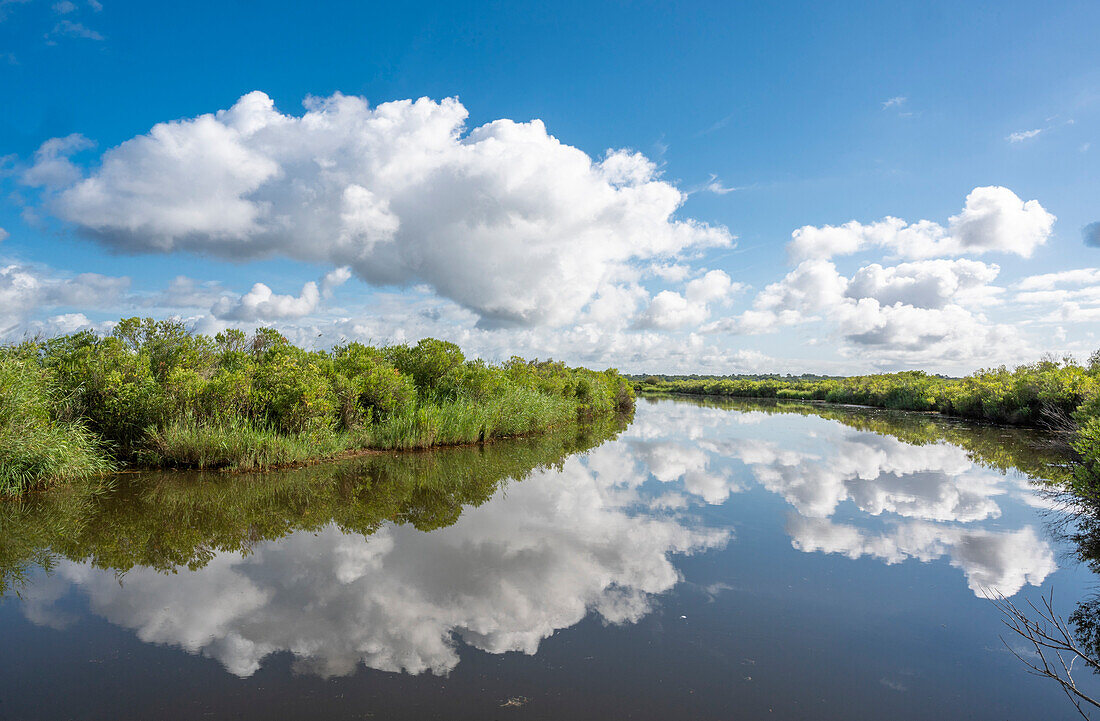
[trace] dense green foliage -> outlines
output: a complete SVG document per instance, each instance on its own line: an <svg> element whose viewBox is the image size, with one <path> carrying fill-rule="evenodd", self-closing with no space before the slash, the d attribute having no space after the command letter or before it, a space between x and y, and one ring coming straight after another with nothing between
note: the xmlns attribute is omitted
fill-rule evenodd
<svg viewBox="0 0 1100 721"><path fill-rule="evenodd" d="M134 318L121 321L108 338L85 332L3 349L0 375L11 399L0 411L0 438L9 439L0 458L1 491L12 494L36 483L100 471L109 463L204 468L263 468L296 463L358 449L416 448L477 442L540 431L585 417L606 415L633 407L632 387L613 370L600 372L516 358L498 366L466 358L456 344L428 338L416 344L376 348L353 342L322 352L295 347L276 331L262 327L251 337L233 329L212 337L190 333L181 322Z"/></svg>
<svg viewBox="0 0 1100 721"><path fill-rule="evenodd" d="M651 377L635 382L636 389L645 392L666 392L708 396L823 401L828 403L865 405L890 409L932 412L998 423L1052 428L1070 434L1070 443L1079 457L1074 469L1073 484L1083 492L1100 487L1100 355L1098 351L1085 366L1068 359L1061 361L1046 360L1010 370L1005 367L982 370L964 378L949 378L916 371L842 378L809 379L803 378L702 378L667 381Z"/></svg>

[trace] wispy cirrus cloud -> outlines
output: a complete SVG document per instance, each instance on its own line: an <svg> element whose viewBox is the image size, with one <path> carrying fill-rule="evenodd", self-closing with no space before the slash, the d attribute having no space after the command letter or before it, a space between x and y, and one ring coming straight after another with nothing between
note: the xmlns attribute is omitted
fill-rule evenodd
<svg viewBox="0 0 1100 721"><path fill-rule="evenodd" d="M1020 143L1035 138L1041 134L1046 130L1043 128L1036 128L1036 129L1014 132L1005 137L1011 143Z"/></svg>
<svg viewBox="0 0 1100 721"><path fill-rule="evenodd" d="M73 21L66 19L61 19L45 37L48 43L56 43L56 38L63 37L86 39L96 41L104 41L106 38L102 34L80 22Z"/></svg>

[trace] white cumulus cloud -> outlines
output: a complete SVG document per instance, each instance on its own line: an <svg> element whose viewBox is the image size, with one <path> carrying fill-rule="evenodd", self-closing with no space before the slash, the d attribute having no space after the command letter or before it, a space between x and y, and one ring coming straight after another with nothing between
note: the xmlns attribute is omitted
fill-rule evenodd
<svg viewBox="0 0 1100 721"><path fill-rule="evenodd" d="M879 363L910 365L1004 362L1005 358L1018 358L1026 348L1017 326L990 322L980 309L1001 303L1002 288L992 285L1000 271L999 266L969 259L935 259L909 262L887 267L877 262L860 268L850 277L841 274L834 263L821 257L803 260L782 279L765 287L753 301L751 309L703 326L704 331L743 334L775 333L784 327L817 323L822 332L838 340L840 353L851 357L864 356L870 349Z"/></svg>
<svg viewBox="0 0 1100 721"><path fill-rule="evenodd" d="M125 277L112 277L94 273L85 273L69 277L49 268L24 264L10 264L0 267L0 338L15 339L27 332L42 332L48 335L69 332L87 324L87 318L82 314L64 314L47 319L27 322L35 315L46 309L62 307L99 308L117 302L130 285L130 279ZM83 320L79 323L72 323L78 317Z"/></svg>
<svg viewBox="0 0 1100 721"><path fill-rule="evenodd" d="M666 262L689 250L733 243L727 230L674 216L687 196L660 176L654 164L638 152L610 151L599 161L551 136L541 121L499 120L468 130L466 109L455 99L388 102L371 109L361 97L308 98L303 116L282 114L262 92L252 92L227 110L162 124L107 151L89 175L55 191L47 202L56 214L116 249L135 252L186 250L245 260L275 255L348 267L371 284L423 284L477 313L485 325L560 325L574 321L604 287L628 283L653 261Z"/></svg>
<svg viewBox="0 0 1100 721"><path fill-rule="evenodd" d="M319 306L321 298L317 283L311 281L306 283L298 296L276 294L264 283L256 283L249 292L234 300L224 297L217 301L211 309L213 317L227 320L246 321L271 320L302 317L311 313Z"/></svg>
<svg viewBox="0 0 1100 721"><path fill-rule="evenodd" d="M81 171L69 159L70 155L95 146L92 142L78 132L65 137L48 139L35 151L35 163L23 173L21 179L24 184L37 187L61 187L77 181L81 176Z"/></svg>
<svg viewBox="0 0 1100 721"><path fill-rule="evenodd" d="M1036 200L1023 201L1007 187L990 186L975 188L967 197L963 211L950 218L946 227L933 221L921 220L911 224L893 216L867 225L854 220L840 226L805 226L794 231L788 249L791 259L824 258L853 253L871 248L883 248L905 258L915 259L992 252L1009 253L1028 257L1049 238L1056 218Z"/></svg>

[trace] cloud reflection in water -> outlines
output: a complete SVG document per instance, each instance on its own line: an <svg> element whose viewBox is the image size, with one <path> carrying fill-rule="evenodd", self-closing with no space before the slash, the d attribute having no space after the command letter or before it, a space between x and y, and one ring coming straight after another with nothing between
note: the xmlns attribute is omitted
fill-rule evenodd
<svg viewBox="0 0 1100 721"><path fill-rule="evenodd" d="M367 537L328 527L257 544L250 554L218 553L200 570L170 576L140 566L129 571L121 584L112 572L68 561L25 593L24 612L35 623L62 624L68 620L55 604L70 582L83 590L94 613L135 632L143 641L173 645L214 658L237 676L251 676L270 653L291 652L298 671L327 676L351 674L360 663L383 671L446 674L458 664L458 641L490 653L535 653L542 640L596 612L606 623L635 623L651 610L655 595L671 590L681 578L670 556L721 548L732 538L729 529L707 527L692 516L693 509L730 502L733 496L757 488L781 496L792 508L785 527L795 550L876 558L888 564L943 559L961 570L974 594L1014 594L1026 584L1038 585L1056 569L1051 545L1027 524L1010 531L981 525L1003 516L998 499L1023 493L1021 482L976 465L962 448L944 443L913 445L816 417L734 412L682 403L642 403L632 426L616 441L565 461L561 468L538 471L477 508L468 508L454 525L428 533L389 524ZM843 509L846 522L832 519Z"/></svg>

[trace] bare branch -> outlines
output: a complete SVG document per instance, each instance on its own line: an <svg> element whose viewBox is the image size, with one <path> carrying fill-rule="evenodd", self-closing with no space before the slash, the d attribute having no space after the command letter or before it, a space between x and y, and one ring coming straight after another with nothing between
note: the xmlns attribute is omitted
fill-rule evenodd
<svg viewBox="0 0 1100 721"><path fill-rule="evenodd" d="M1037 661L1026 659L1001 636L1002 644L1029 669L1029 673L1056 681L1081 716L1086 719L1091 719L1089 712L1100 707L1100 702L1080 690L1073 677L1074 667L1078 659L1095 671L1100 671L1100 663L1081 648L1068 626L1054 611L1053 591L1042 597L1041 607L1030 600L1025 601L1032 614L1027 613L1002 594L995 591L986 594L1001 613L1003 623L1017 635L1027 641L1034 650Z"/></svg>

